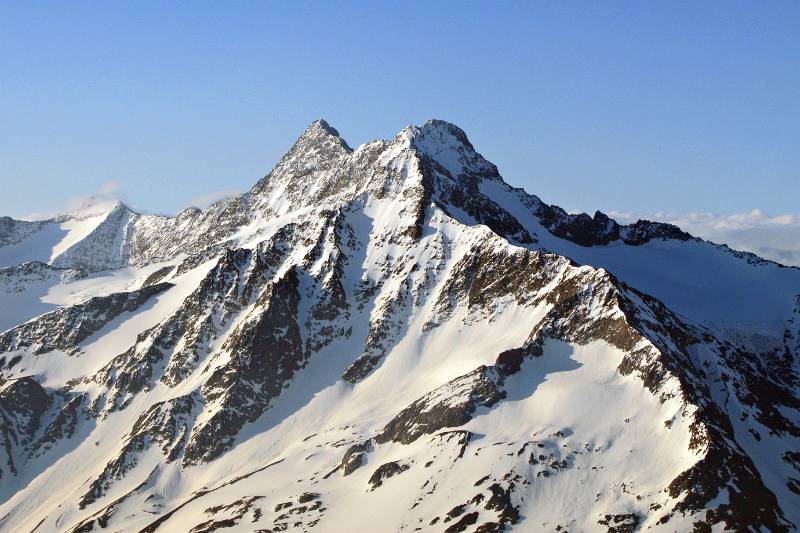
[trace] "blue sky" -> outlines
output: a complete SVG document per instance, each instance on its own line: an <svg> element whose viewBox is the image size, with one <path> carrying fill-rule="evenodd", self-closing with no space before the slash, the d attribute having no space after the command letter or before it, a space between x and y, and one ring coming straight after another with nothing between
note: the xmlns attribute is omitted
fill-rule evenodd
<svg viewBox="0 0 800 533"><path fill-rule="evenodd" d="M324 116L353 146L371 139L392 137L406 125L437 117L464 127L479 152L498 165L506 180L565 208L592 211L741 213L758 208L772 215L800 212L800 2L363 2L0 2L0 213L15 216L60 209L67 199L100 191L121 196L136 209L168 213L227 191L245 190L269 170L311 120Z"/></svg>

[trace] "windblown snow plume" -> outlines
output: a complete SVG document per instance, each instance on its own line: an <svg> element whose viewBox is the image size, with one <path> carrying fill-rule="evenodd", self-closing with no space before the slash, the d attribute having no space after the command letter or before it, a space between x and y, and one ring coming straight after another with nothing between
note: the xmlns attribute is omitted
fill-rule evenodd
<svg viewBox="0 0 800 533"><path fill-rule="evenodd" d="M457 532L548 531L792 531L800 524L800 270L696 238L675 225L640 220L623 226L602 213L574 215L507 184L458 127L440 120L406 128L393 139L351 147L321 119L311 124L286 155L251 190L172 217L139 214L120 203L37 221L0 218L0 531L181 531Z"/></svg>

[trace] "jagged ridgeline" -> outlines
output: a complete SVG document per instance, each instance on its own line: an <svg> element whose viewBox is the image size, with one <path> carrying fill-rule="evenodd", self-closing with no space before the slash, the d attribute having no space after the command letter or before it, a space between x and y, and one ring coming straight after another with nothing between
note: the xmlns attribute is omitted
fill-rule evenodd
<svg viewBox="0 0 800 533"><path fill-rule="evenodd" d="M36 223L0 217L0 531L253 531L388 532L615 531L792 531L800 525L800 271L695 238L674 226L644 221L622 226L601 213L573 215L503 181L497 168L476 152L461 128L439 120L408 127L391 140L370 142L353 149L322 120L312 123L280 162L247 193L172 217L138 214L122 204L94 206Z"/></svg>

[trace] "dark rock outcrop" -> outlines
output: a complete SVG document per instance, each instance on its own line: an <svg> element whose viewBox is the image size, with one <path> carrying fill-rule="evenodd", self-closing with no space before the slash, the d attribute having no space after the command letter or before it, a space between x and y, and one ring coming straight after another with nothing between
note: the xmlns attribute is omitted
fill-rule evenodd
<svg viewBox="0 0 800 533"><path fill-rule="evenodd" d="M27 347L33 347L33 353L40 354L56 349L71 351L90 336L124 312L134 312L152 297L172 287L170 283L161 283L130 292L116 293L106 296L94 297L83 303L55 310L8 331L0 335L0 351L7 351Z"/></svg>

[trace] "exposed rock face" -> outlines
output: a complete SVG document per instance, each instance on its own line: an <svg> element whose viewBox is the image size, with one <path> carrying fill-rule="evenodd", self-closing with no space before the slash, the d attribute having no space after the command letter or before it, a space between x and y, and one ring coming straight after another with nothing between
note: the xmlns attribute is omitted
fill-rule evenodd
<svg viewBox="0 0 800 533"><path fill-rule="evenodd" d="M53 280L63 283L69 283L85 276L85 273L76 269L59 269L38 261L32 261L23 263L19 265L0 269L0 290L7 292L21 292L31 285Z"/></svg>
<svg viewBox="0 0 800 533"><path fill-rule="evenodd" d="M402 465L396 462L389 462L380 466L372 475L369 480L369 482L374 489L382 485L384 480L390 478L411 468L407 465Z"/></svg>
<svg viewBox="0 0 800 533"><path fill-rule="evenodd" d="M324 121L314 121L273 169L246 194L171 217L140 215L119 204L103 211L29 223L0 218L0 246L14 246L43 231L56 236L81 223L82 239L70 237L45 258L0 269L0 297L23 299L57 286L48 296L69 304L0 333L0 530L89 531L99 528L139 531L341 531L344 522L355 531L557 531L794 530L800 523L800 456L796 453L800 430L800 272L696 239L673 226L642 221L624 227L604 215L571 215L503 182L496 167L478 154L461 129L440 120L406 128L393 139L352 148ZM727 296L745 293L760 307L757 322L747 307L727 305ZM731 287L722 293L707 274L709 268Z"/></svg>
<svg viewBox="0 0 800 533"><path fill-rule="evenodd" d="M497 384L498 377L488 367L480 367L474 371L456 379L416 401L398 414L375 438L376 442L383 443L391 440L409 445L423 435L434 433L442 429L462 426L468 422L478 407L490 407L502 398L504 394Z"/></svg>
<svg viewBox="0 0 800 533"><path fill-rule="evenodd" d="M271 399L278 395L284 385L304 363L304 355L297 318L299 302L299 279L296 270L291 269L263 293L265 310L252 320L243 324L229 336L224 347L231 355L228 363L218 367L209 377L203 389L204 399L216 407L215 413L204 424L194 431L187 446L184 462L188 464L215 458L232 445L233 439L245 423L255 421L267 408Z"/></svg>
<svg viewBox="0 0 800 533"><path fill-rule="evenodd" d="M138 215L121 203L117 204L94 229L88 238L82 239L52 261L53 266L64 268L78 268L88 272L93 272L113 268L118 268L127 264L130 258L130 252L128 237Z"/></svg>
<svg viewBox="0 0 800 533"><path fill-rule="evenodd" d="M18 473L17 457L22 455L29 447L41 424L43 418L51 402L51 396L33 379L28 377L14 380L9 383L3 384L0 390L0 450L2 450L2 462L0 466L0 479L9 475Z"/></svg>
<svg viewBox="0 0 800 533"><path fill-rule="evenodd" d="M653 222L644 220L640 220L635 223L625 226L621 232L623 240L626 244L637 245L645 244L653 239L660 239L665 240L669 239L674 240L684 241L692 239L691 235L670 224Z"/></svg>
<svg viewBox="0 0 800 533"><path fill-rule="evenodd" d="M115 480L123 479L125 475L137 465L136 455L154 445L160 447L168 463L176 460L186 444L195 412L199 403L197 395L191 394L155 404L139 417L125 440L120 455L106 465L101 475L92 482L88 492L80 498L79 507L84 508L105 495Z"/></svg>
<svg viewBox="0 0 800 533"><path fill-rule="evenodd" d="M363 465L366 453L370 450L371 445L368 441L367 443L361 443L350 446L345 453L340 464L337 468L342 470L343 476L348 476Z"/></svg>
<svg viewBox="0 0 800 533"><path fill-rule="evenodd" d="M63 394L59 398L63 406L55 414L45 428L41 435L33 444L28 455L28 459L34 459L43 455L54 446L67 439L72 437L79 423L83 417L82 408L84 400L84 395L80 394L75 395Z"/></svg>
<svg viewBox="0 0 800 533"><path fill-rule="evenodd" d="M46 221L28 221L16 220L3 215L0 219L0 246L7 246L17 244L39 231L46 225Z"/></svg>
<svg viewBox="0 0 800 533"><path fill-rule="evenodd" d="M56 349L67 351L75 349L78 345L122 313L135 311L151 297L170 288L171 284L161 283L128 293L116 293L106 296L92 298L81 304L56 310L6 332L0 335L0 352L32 347L33 353L40 354Z"/></svg>

